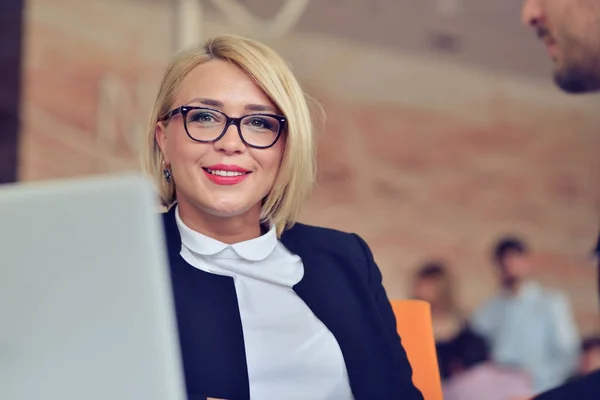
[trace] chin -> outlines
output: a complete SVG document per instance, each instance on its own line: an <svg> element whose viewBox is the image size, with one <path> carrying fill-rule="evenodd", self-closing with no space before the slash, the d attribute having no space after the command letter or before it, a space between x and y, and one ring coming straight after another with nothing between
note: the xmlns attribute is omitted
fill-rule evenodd
<svg viewBox="0 0 600 400"><path fill-rule="evenodd" d="M247 214L258 206L255 204L250 205L242 203L238 201L233 201L231 202L222 202L210 204L204 207L205 211L214 216L222 218L229 218L236 217ZM257 215L261 214L260 213L260 209L258 209Z"/></svg>
<svg viewBox="0 0 600 400"><path fill-rule="evenodd" d="M229 206L225 207L221 206L215 206L211 207L204 208L208 213L214 216L221 218L230 218L235 217L246 214L249 210L248 208Z"/></svg>
<svg viewBox="0 0 600 400"><path fill-rule="evenodd" d="M554 76L554 80L558 87L567 93L574 94L580 94L594 92L600 90L600 73L596 71L591 71L582 67L566 66L556 70Z"/></svg>

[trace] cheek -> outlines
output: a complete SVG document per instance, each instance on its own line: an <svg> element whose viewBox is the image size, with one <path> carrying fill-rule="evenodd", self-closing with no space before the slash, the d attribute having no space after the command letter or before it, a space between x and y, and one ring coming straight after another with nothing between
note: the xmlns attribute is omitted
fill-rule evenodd
<svg viewBox="0 0 600 400"><path fill-rule="evenodd" d="M264 150L252 149L252 155L255 160L260 166L261 170L267 175L274 177L277 175L282 160L283 152L283 145L277 144L271 148Z"/></svg>
<svg viewBox="0 0 600 400"><path fill-rule="evenodd" d="M186 136L185 132L180 132L173 130L167 140L168 146L169 157L171 161L171 164L175 166L175 169L179 169L193 163L196 163L202 156L205 153L209 150L210 145L201 143L191 142Z"/></svg>

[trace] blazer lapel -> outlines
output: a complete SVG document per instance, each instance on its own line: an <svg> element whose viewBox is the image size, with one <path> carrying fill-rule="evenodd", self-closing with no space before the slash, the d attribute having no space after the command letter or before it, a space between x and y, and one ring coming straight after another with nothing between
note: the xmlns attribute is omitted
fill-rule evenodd
<svg viewBox="0 0 600 400"><path fill-rule="evenodd" d="M245 347L237 297L233 278L210 274L192 267L180 256L181 242L180 235L176 225L173 208L164 218L166 236L181 349L187 389L189 398L197 396L224 398L234 400L249 398L249 386Z"/></svg>
<svg viewBox="0 0 600 400"><path fill-rule="evenodd" d="M304 277L293 289L332 333L338 342L344 358L352 390L356 400L379 398L373 387L385 393L389 388L390 379L393 375L394 365L387 343L383 343L382 330L382 322L377 309L369 298L369 291L365 276L360 275L356 266L349 264L350 256L342 251L331 251L313 242L310 238L295 234L294 227L280 239L287 249L301 257L304 267ZM328 246L335 246L340 243L328 243Z"/></svg>

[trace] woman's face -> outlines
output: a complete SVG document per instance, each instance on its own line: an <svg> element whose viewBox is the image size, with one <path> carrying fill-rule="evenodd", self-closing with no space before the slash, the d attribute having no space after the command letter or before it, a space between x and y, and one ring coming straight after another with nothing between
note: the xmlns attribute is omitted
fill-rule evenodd
<svg viewBox="0 0 600 400"><path fill-rule="evenodd" d="M156 128L156 139L163 154L165 163L171 170L176 187L177 199L180 207L192 208L209 215L226 218L247 215L258 218L262 199L269 193L276 179L284 150L284 138L280 137L274 146L264 149L258 149L246 146L241 139L235 125L230 125L220 140L210 143L203 143L192 140L186 133L182 114L177 114L166 124L159 122ZM183 105L205 107L223 112L230 117L240 117L250 114L280 114L274 104L247 74L233 64L219 60L212 60L197 67L185 77L172 109ZM212 123L214 119L209 113L198 117L199 123ZM239 172L221 172L226 170Z"/></svg>
<svg viewBox="0 0 600 400"><path fill-rule="evenodd" d="M437 305L440 300L441 294L441 285L438 279L432 278L422 278L417 280L414 284L413 289L413 297L416 299L425 301L433 305Z"/></svg>

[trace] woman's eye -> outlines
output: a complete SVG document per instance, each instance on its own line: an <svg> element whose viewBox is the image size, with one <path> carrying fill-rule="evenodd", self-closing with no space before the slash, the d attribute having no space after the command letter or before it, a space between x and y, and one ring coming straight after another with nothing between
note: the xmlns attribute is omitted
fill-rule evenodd
<svg viewBox="0 0 600 400"><path fill-rule="evenodd" d="M277 131L278 122L270 117L266 116L264 117L254 117L250 118L246 121L244 123L247 127L256 131Z"/></svg>
<svg viewBox="0 0 600 400"><path fill-rule="evenodd" d="M250 124L254 127L258 128L262 128L266 127L266 124L264 120L257 118L253 118L250 122Z"/></svg>
<svg viewBox="0 0 600 400"><path fill-rule="evenodd" d="M210 122L214 120L214 118L211 114L205 113L200 113L196 118L197 121L202 122Z"/></svg>
<svg viewBox="0 0 600 400"><path fill-rule="evenodd" d="M218 123L219 121L218 116L211 112L195 110L188 114L188 121L198 123L207 124Z"/></svg>

